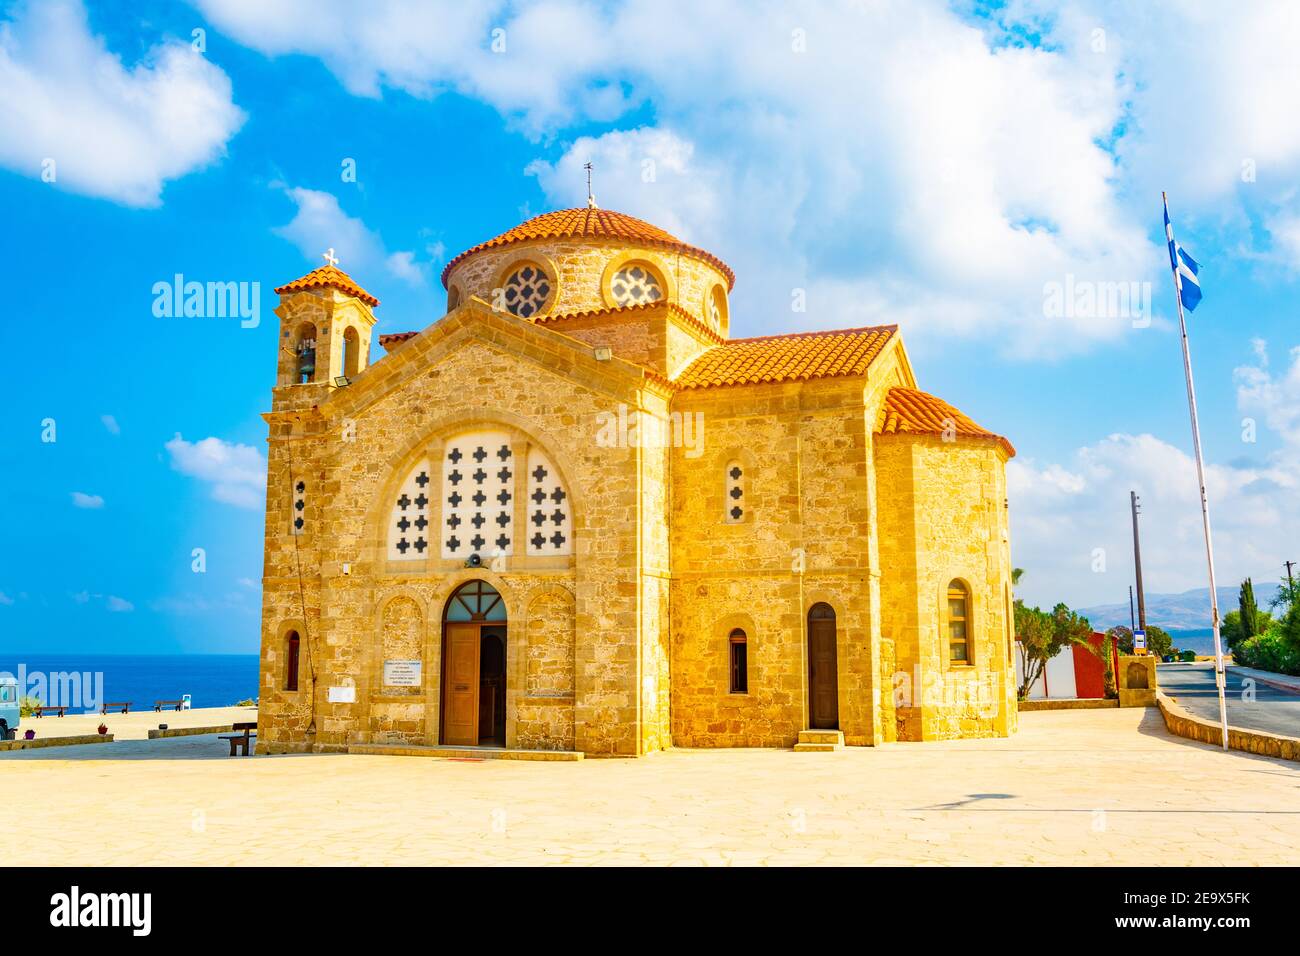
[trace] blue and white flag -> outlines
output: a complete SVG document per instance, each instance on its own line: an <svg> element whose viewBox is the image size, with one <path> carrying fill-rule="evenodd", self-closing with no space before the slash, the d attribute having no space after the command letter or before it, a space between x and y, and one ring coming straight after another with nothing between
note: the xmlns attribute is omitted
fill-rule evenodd
<svg viewBox="0 0 1300 956"><path fill-rule="evenodd" d="M1164 220L1168 247L1176 284L1183 307L1189 312L1194 310L1201 300L1202 295L1198 277L1199 267L1196 262L1175 240L1166 200L1164 204Z"/></svg>

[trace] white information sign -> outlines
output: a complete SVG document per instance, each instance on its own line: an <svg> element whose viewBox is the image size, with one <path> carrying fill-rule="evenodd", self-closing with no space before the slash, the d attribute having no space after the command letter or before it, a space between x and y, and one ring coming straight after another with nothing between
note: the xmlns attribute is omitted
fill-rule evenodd
<svg viewBox="0 0 1300 956"><path fill-rule="evenodd" d="M328 687L328 702L333 703L355 703L356 697L356 690L355 686Z"/></svg>
<svg viewBox="0 0 1300 956"><path fill-rule="evenodd" d="M383 681L386 686L395 686L418 687L422 685L422 664L419 659L413 660L385 660L383 667L384 676Z"/></svg>

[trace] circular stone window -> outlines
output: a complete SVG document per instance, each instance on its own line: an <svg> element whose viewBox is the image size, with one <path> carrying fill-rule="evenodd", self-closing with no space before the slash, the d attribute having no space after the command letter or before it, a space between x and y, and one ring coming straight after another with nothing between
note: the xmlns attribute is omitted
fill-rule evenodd
<svg viewBox="0 0 1300 956"><path fill-rule="evenodd" d="M662 285L657 275L644 263L635 262L624 265L616 272L611 282L610 290L616 304L621 307L654 303L660 301L664 296Z"/></svg>
<svg viewBox="0 0 1300 956"><path fill-rule="evenodd" d="M526 263L514 270L505 281L503 288L504 303L507 310L514 315L524 318L531 318L540 312L550 296L551 290L551 280L541 268L531 263Z"/></svg>

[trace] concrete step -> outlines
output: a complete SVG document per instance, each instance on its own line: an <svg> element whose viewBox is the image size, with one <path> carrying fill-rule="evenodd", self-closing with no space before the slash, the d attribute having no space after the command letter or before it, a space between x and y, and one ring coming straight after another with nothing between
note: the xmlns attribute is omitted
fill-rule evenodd
<svg viewBox="0 0 1300 956"><path fill-rule="evenodd" d="M824 752L841 750L844 746L843 734L840 730L806 729L799 732L797 743L794 748L796 752Z"/></svg>
<svg viewBox="0 0 1300 956"><path fill-rule="evenodd" d="M346 750L350 754L409 756L448 759L477 760L498 759L502 760L557 761L576 761L584 759L583 752L509 749L494 747L400 744L350 744Z"/></svg>
<svg viewBox="0 0 1300 956"><path fill-rule="evenodd" d="M844 741L842 731L835 729L806 729L799 732L798 743L826 743L843 745Z"/></svg>

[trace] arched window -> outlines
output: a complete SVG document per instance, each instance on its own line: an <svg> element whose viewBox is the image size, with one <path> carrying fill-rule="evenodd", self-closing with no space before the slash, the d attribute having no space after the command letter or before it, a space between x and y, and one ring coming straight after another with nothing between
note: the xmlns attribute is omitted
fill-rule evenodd
<svg viewBox="0 0 1300 956"><path fill-rule="evenodd" d="M567 555L572 553L572 505L557 469L540 449L534 447L529 450L527 468L528 523L527 528L527 555Z"/></svg>
<svg viewBox="0 0 1300 956"><path fill-rule="evenodd" d="M445 620L452 622L501 622L507 619L506 607L500 593L487 582L480 580L472 580L459 587L454 593L445 606Z"/></svg>
<svg viewBox="0 0 1300 956"><path fill-rule="evenodd" d="M292 486L292 498L293 502L291 516L291 532L294 536L303 534L305 529L305 510L306 482L297 479Z"/></svg>
<svg viewBox="0 0 1300 956"><path fill-rule="evenodd" d="M746 506L745 493L745 478L744 469L739 461L733 460L726 464L723 478L725 491L724 498L724 522L729 523L741 523L744 519Z"/></svg>
<svg viewBox="0 0 1300 956"><path fill-rule="evenodd" d="M301 384L309 383L314 381L316 368L316 329L311 323L304 323L298 330L295 341L295 382Z"/></svg>
<svg viewBox="0 0 1300 956"><path fill-rule="evenodd" d="M460 290L458 286L453 285L448 291L447 298L447 313L453 311L459 306L461 295Z"/></svg>
<svg viewBox="0 0 1300 956"><path fill-rule="evenodd" d="M289 631L286 640L286 668L285 691L297 691L299 687L300 653L300 639L297 631Z"/></svg>
<svg viewBox="0 0 1300 956"><path fill-rule="evenodd" d="M359 336L355 328L349 326L344 332L344 375L350 379L358 375L360 371L360 343Z"/></svg>
<svg viewBox="0 0 1300 956"><path fill-rule="evenodd" d="M389 561L404 561L425 559L429 556L435 531L430 528L434 489L430 487L430 466L428 461L421 461L414 466L400 488L390 514L387 555Z"/></svg>
<svg viewBox="0 0 1300 956"><path fill-rule="evenodd" d="M523 263L512 271L503 284L502 290L503 304L508 312L522 318L532 318L542 311L550 297L552 288L551 280L542 268L533 263Z"/></svg>
<svg viewBox="0 0 1300 956"><path fill-rule="evenodd" d="M1006 629L1008 652L1007 656L1009 664L1014 663L1014 611L1010 594L1010 589L1004 583L1004 594L1006 609Z"/></svg>
<svg viewBox="0 0 1300 956"><path fill-rule="evenodd" d="M949 660L950 664L967 664L971 663L969 633L970 611L970 601L969 590L962 581L954 579L950 583L947 590L948 618Z"/></svg>
<svg viewBox="0 0 1300 956"><path fill-rule="evenodd" d="M726 290L720 285L716 285L711 289L707 302L707 314L710 327L716 332L722 333L727 326L728 308Z"/></svg>
<svg viewBox="0 0 1300 956"><path fill-rule="evenodd" d="M654 303L664 299L663 284L657 273L646 262L635 261L624 264L614 275L609 288L616 305L623 307Z"/></svg>
<svg viewBox="0 0 1300 956"><path fill-rule="evenodd" d="M730 671L730 693L737 694L747 694L747 635L743 629L737 628L731 631L729 637Z"/></svg>

